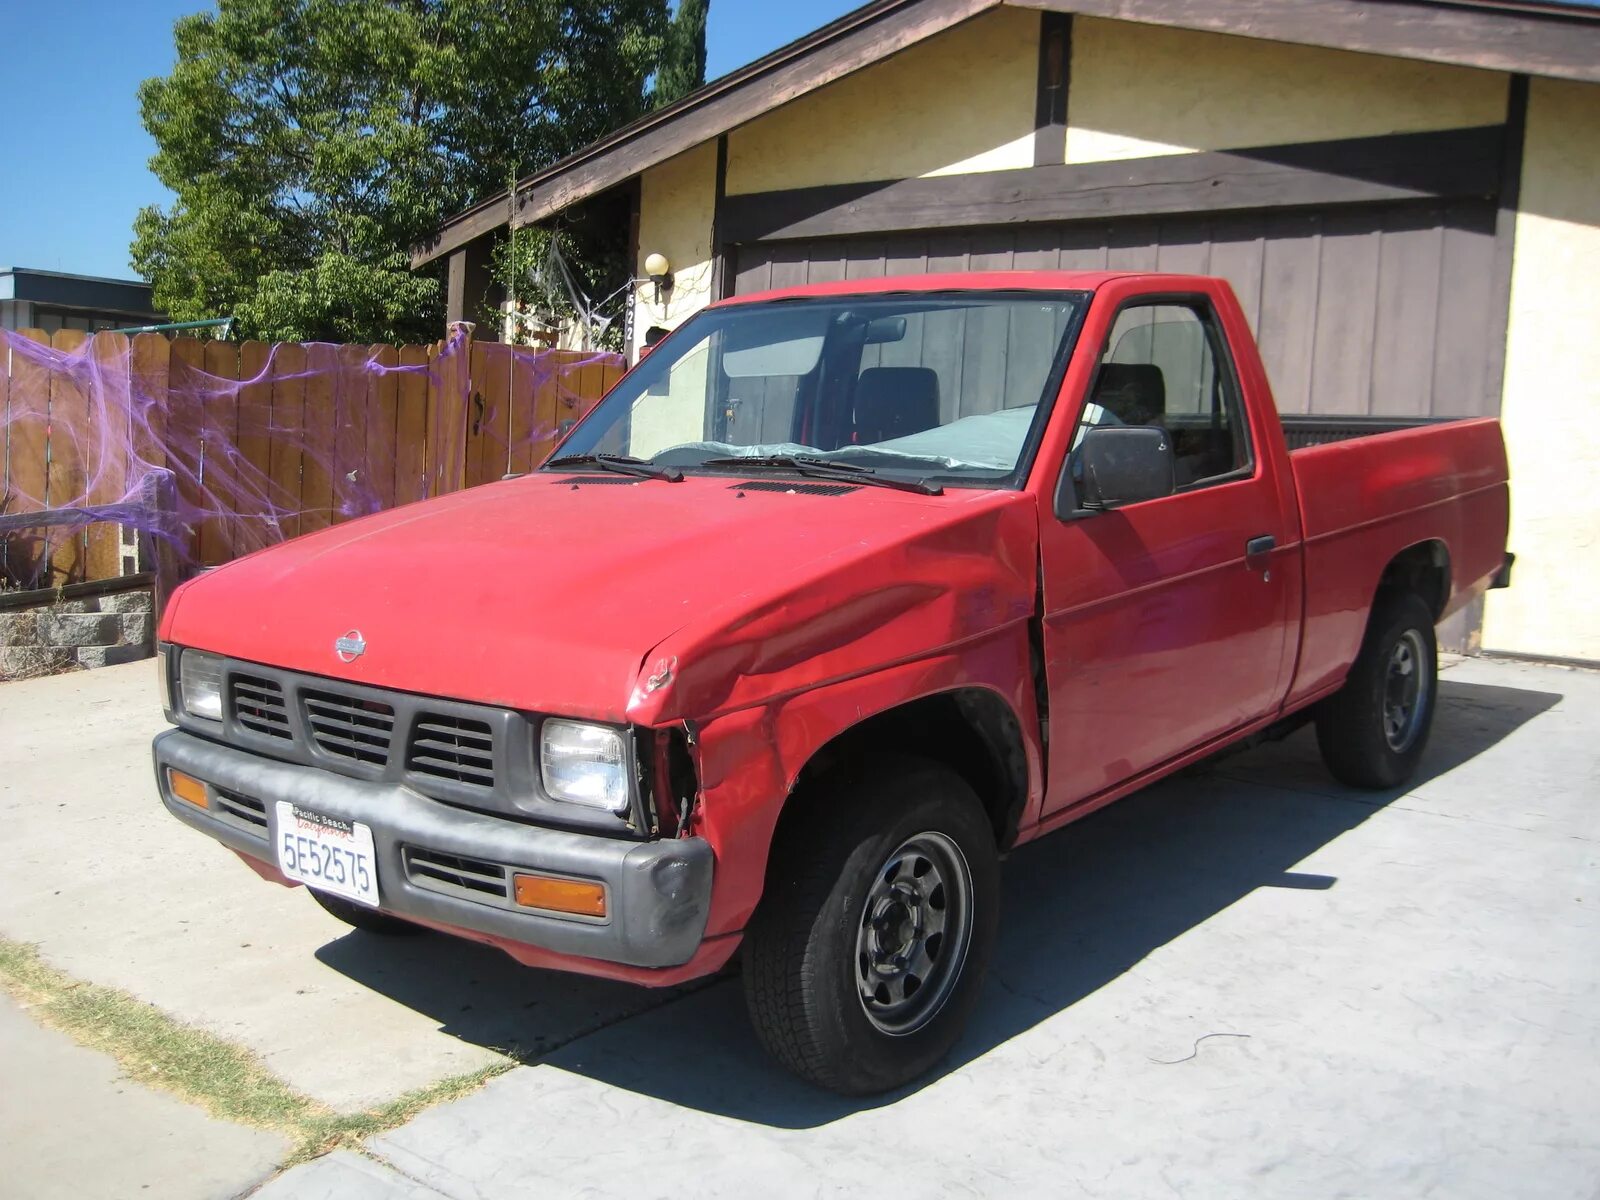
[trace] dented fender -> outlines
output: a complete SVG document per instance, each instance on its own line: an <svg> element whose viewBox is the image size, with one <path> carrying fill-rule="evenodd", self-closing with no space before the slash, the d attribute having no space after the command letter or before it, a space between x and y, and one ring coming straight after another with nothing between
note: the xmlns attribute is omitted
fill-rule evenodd
<svg viewBox="0 0 1600 1200"><path fill-rule="evenodd" d="M1016 624L932 656L724 715L697 728L693 750L701 781L691 830L711 843L717 864L707 937L742 930L761 896L769 854L778 820L792 797L803 770L825 746L860 723L906 703L965 688L981 688L1000 696L1015 714L1022 735L1029 785L1020 827L1036 824L1041 807L1043 778L1038 716L1029 674L1026 624Z"/></svg>
<svg viewBox="0 0 1600 1200"><path fill-rule="evenodd" d="M806 765L830 742L861 722L910 702L968 687L990 691L1008 704L1022 732L1030 784L1022 825L1036 821L1043 789L1038 719L1030 667L1029 634L1037 594L1035 510L1017 494L988 494L958 521L942 520L864 558L844 554L800 585L779 591L761 603L729 602L668 637L643 660L628 711L631 722L651 728L687 727L700 783L689 830L711 842L716 858L716 880L707 937L742 930L760 897L775 826Z"/></svg>

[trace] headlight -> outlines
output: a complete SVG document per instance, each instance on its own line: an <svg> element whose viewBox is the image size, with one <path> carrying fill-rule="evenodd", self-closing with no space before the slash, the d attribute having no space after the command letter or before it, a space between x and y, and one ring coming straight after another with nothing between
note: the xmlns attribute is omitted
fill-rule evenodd
<svg viewBox="0 0 1600 1200"><path fill-rule="evenodd" d="M221 683L223 663L221 657L188 649L180 651L179 666L179 699L182 709L192 716L218 721L222 718Z"/></svg>
<svg viewBox="0 0 1600 1200"><path fill-rule="evenodd" d="M543 722L541 734L541 768L545 790L552 799L583 805L621 815L628 810L631 800L629 761L623 731L605 726L555 719Z"/></svg>

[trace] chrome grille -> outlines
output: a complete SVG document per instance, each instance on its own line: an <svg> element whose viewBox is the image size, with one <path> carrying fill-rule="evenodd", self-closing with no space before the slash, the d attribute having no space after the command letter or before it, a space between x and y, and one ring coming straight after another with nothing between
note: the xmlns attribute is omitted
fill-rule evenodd
<svg viewBox="0 0 1600 1200"><path fill-rule="evenodd" d="M443 852L407 846L402 853L408 879L417 887L480 901L487 897L503 901L510 900L510 891L506 868L497 864L448 854Z"/></svg>
<svg viewBox="0 0 1600 1200"><path fill-rule="evenodd" d="M319 748L327 753L378 766L387 765L395 720L393 707L386 703L335 694L330 692L306 690L302 692L307 729Z"/></svg>
<svg viewBox="0 0 1600 1200"><path fill-rule="evenodd" d="M275 681L244 674L234 674L231 678L231 690L234 718L240 725L257 734L280 739L291 739L292 735L287 706L281 685Z"/></svg>
<svg viewBox="0 0 1600 1200"><path fill-rule="evenodd" d="M413 728L407 763L408 770L477 787L491 788L495 785L494 740L492 730L486 721L442 714L422 713Z"/></svg>

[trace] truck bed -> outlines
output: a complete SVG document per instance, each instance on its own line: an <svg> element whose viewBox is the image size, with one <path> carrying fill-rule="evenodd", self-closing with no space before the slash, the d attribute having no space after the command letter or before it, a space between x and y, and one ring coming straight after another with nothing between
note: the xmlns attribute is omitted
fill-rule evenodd
<svg viewBox="0 0 1600 1200"><path fill-rule="evenodd" d="M1356 655L1379 581L1374 572L1405 550L1426 544L1444 560L1450 582L1437 617L1443 619L1483 592L1502 568L1508 524L1508 468L1499 422L1491 418L1446 419L1287 417L1283 423L1292 448L1289 459L1302 517L1305 616L1300 657L1290 703L1337 684Z"/></svg>

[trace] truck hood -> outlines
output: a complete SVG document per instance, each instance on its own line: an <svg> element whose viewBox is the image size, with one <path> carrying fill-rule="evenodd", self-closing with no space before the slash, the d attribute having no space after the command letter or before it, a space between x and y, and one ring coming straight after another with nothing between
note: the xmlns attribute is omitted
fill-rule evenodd
<svg viewBox="0 0 1600 1200"><path fill-rule="evenodd" d="M1035 593L1035 519L1030 499L1018 493L953 490L935 498L864 486L841 494L811 494L806 484L766 478L750 491L735 477L692 477L679 484L594 474L565 476L537 473L353 521L270 548L203 575L176 591L163 622L162 639L292 670L424 694L607 721L652 724L713 715L788 691L916 657L1029 616ZM366 650L347 664L335 650L335 639L358 632Z"/></svg>

